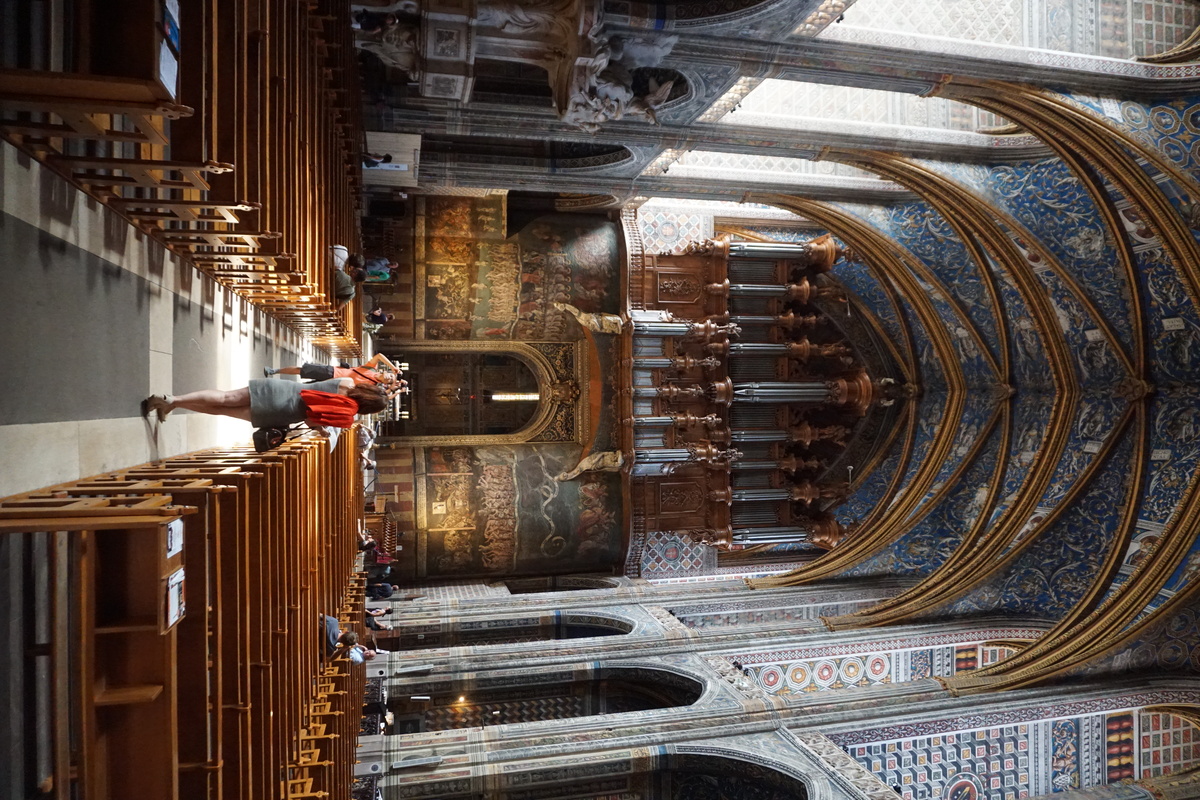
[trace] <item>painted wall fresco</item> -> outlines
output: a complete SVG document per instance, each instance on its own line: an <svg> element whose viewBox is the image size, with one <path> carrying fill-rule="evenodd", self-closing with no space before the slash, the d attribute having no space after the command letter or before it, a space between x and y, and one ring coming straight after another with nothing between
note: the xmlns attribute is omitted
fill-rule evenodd
<svg viewBox="0 0 1200 800"><path fill-rule="evenodd" d="M932 800L936 798L972 798L976 800L1010 800L1115 783L1159 769L1169 770L1193 756L1195 731L1188 736L1184 755L1186 728L1173 721L1165 725L1161 715L1140 712L1143 707L1171 699L1194 698L1197 693L1165 690L1105 699L1043 705L966 715L950 719L848 733L829 734L831 739L890 786L898 786L904 800ZM1169 737L1171 762L1164 762L1164 737ZM1179 746L1173 744L1178 730Z"/></svg>
<svg viewBox="0 0 1200 800"><path fill-rule="evenodd" d="M740 664L766 693L777 696L797 695L829 690L855 688L905 682L930 677L948 677L958 672L970 671L994 662L1016 651L1011 648L988 644L989 639L1036 639L1042 632L1035 628L993 628L927 635L908 639L862 642L774 651L732 654L725 657Z"/></svg>
<svg viewBox="0 0 1200 800"><path fill-rule="evenodd" d="M567 303L590 312L616 312L619 302L619 255L617 226L604 216L565 214L541 216L512 237L503 239L504 198L431 197L427 199L424 316L426 337L435 339L534 340L579 338L566 315L552 304Z"/></svg>
<svg viewBox="0 0 1200 800"><path fill-rule="evenodd" d="M994 358L998 359L1001 347L997 323L998 312L986 288L985 281L967 250L949 223L923 200L886 207L875 207L866 215L870 221L918 257L929 267L966 313Z"/></svg>
<svg viewBox="0 0 1200 800"><path fill-rule="evenodd" d="M1005 612L1051 619L1061 618L1077 604L1091 585L1119 531L1119 510L1128 507L1137 464L1133 462L1134 444L1139 433L1136 426L1129 426L1107 460L1086 489L1056 521L1035 533L1036 539L1015 561L961 599L937 610L936 615L966 615L983 612Z"/></svg>
<svg viewBox="0 0 1200 800"><path fill-rule="evenodd" d="M557 482L554 476L576 465L580 448L572 445L530 445L526 446L435 447L426 449L425 474L417 476L423 485L423 529L429 535L424 565L429 577L456 577L465 575L555 573L604 570L621 561L621 493L619 477L613 473L588 473L577 481Z"/></svg>
<svg viewBox="0 0 1200 800"><path fill-rule="evenodd" d="M942 564L972 529L986 505L990 485L997 468L1003 431L1002 425L996 424L971 465L953 490L920 522L878 554L841 574L849 576L864 576L893 574L925 576Z"/></svg>

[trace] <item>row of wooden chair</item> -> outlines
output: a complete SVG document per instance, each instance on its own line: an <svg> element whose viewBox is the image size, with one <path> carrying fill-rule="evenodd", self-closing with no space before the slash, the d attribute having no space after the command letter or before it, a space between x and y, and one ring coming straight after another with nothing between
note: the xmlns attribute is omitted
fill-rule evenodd
<svg viewBox="0 0 1200 800"><path fill-rule="evenodd" d="M53 531L50 574L68 580L48 587L51 624L49 702L59 711L50 720L49 773L36 781L54 797L99 800L120 797L191 798L348 797L365 680L364 668L325 659L321 614L337 615L344 629L362 630L364 582L355 548L361 517L361 476L352 447L330 453L325 441L305 437L264 455L242 448L203 451L0 500L0 532Z"/></svg>
<svg viewBox="0 0 1200 800"><path fill-rule="evenodd" d="M80 58L67 59L77 71L0 70L0 134L121 214L221 283L341 357L359 356L362 320L358 298L339 313L332 297L329 247L337 243L360 249L361 117L356 58L347 6L334 0L181 0L178 101L156 79L88 71L121 67ZM153 46L129 33L131 51ZM110 14L107 7L92 6L93 14Z"/></svg>
<svg viewBox="0 0 1200 800"><path fill-rule="evenodd" d="M366 530L370 533L377 543L377 549L384 553L393 553L399 544L399 533L397 523L387 513L368 512L365 516Z"/></svg>

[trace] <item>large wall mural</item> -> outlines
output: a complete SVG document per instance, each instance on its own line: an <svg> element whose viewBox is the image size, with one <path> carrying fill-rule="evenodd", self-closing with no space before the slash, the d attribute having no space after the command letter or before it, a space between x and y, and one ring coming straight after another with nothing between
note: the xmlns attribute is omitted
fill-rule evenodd
<svg viewBox="0 0 1200 800"><path fill-rule="evenodd" d="M580 450L574 446L532 445L525 446L433 447L425 449L425 471L421 476L423 529L428 535L425 571L429 577L453 577L461 575L555 573L604 569L621 559L620 482L614 473L589 473L579 481L558 482L554 477L575 465Z"/></svg>
<svg viewBox="0 0 1200 800"><path fill-rule="evenodd" d="M504 238L504 198L428 197L426 209L424 326L427 339L556 340L579 338L568 317L555 303L569 304L587 312L616 312L619 304L620 271L617 226L602 215L554 214L535 219L513 237Z"/></svg>
<svg viewBox="0 0 1200 800"><path fill-rule="evenodd" d="M555 304L571 304L586 312L614 312L619 309L620 261L617 226L603 215L559 214L539 217L508 237L506 197L433 196L424 198L424 224L417 247L423 255L424 295L416 299L417 338L446 343L446 353L408 345L426 367L414 376L421 424L428 426L437 416L436 402L461 403L466 379L445 378L446 398L427 390L443 368L439 359L465 363L463 354L484 353L480 387L490 386L487 370L511 369L489 350L506 341L524 341L552 366L554 384L520 388L540 393L543 405L552 396L555 410L531 444L489 443L490 428L470 432L460 446L426 446L413 449L413 502L418 541L415 553L406 555L418 577L451 578L608 571L623 560L623 500L617 473L594 471L564 482L555 477L574 468L587 446L601 451L615 448L619 431L611 408L618 379L617 348L610 336L587 337L575 320Z"/></svg>

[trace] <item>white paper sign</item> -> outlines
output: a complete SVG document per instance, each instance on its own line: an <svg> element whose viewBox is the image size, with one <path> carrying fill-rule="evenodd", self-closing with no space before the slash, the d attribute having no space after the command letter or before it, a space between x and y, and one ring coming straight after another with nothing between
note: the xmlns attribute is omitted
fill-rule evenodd
<svg viewBox="0 0 1200 800"><path fill-rule="evenodd" d="M180 568L168 578L167 591L167 627L173 626L185 615L185 595L184 588L185 582L184 569Z"/></svg>
<svg viewBox="0 0 1200 800"><path fill-rule="evenodd" d="M166 557L169 559L182 552L184 544L184 524L182 519L175 519L168 524L167 528L166 551Z"/></svg>

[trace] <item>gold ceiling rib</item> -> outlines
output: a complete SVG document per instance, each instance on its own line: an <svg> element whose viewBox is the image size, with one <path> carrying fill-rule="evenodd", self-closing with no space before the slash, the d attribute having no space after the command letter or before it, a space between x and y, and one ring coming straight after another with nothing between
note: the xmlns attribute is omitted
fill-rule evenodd
<svg viewBox="0 0 1200 800"><path fill-rule="evenodd" d="M855 311L864 318L902 371L906 381L910 383L918 383L920 372L915 360L915 350L911 342L911 332L905 319L901 313L894 291L872 266L867 264L868 268L882 287L896 315L897 321L905 336L902 348L887 335L880 321L871 309L853 297L848 298L854 305ZM780 241L739 226L724 224L714 224L714 234L731 234L750 241L763 242Z"/></svg>
<svg viewBox="0 0 1200 800"><path fill-rule="evenodd" d="M1029 533L1022 541L1005 553L988 569L986 579L999 574L1021 557L1038 539L1038 535L1056 523L1061 516L1070 510L1078 496L1084 493L1107 460L1129 421L1136 416L1139 440L1135 461L1140 464L1147 451L1146 442L1149 433L1145 421L1145 404L1136 403L1128 408L1089 466L1076 478L1071 489L1056 506L1038 525L1038 529ZM1138 503L1128 503L1122 512L1122 519L1112 544L1097 577L1074 608L1069 612L1068 617L1080 618L1091 610L1101 599L1113 576L1120 567L1126 551L1126 546L1136 529ZM961 591L943 602L950 602L963 596L982 583L983 579L964 583ZM1134 486L1130 496L1136 498L1141 487L1142 475L1140 469L1134 479L1139 482Z"/></svg>
<svg viewBox="0 0 1200 800"><path fill-rule="evenodd" d="M952 218L946 217L975 263L994 311L993 316L997 332L997 340L1000 344L1000 364L997 370L1002 384L1012 385L1008 348L1004 345L1008 342L1007 320L1001 311L1003 307L995 283L995 277L988 267L988 263L977 242ZM850 165L878 174L882 177L888 178L897 171L890 168L893 161L899 162L903 160L886 153L823 148L820 155L821 159ZM979 346L985 352L990 352L980 340ZM895 182L902 182L891 176ZM944 292L952 300L952 295Z"/></svg>
<svg viewBox="0 0 1200 800"><path fill-rule="evenodd" d="M1155 182L1138 163L1138 157L1156 165L1161 160L1146 147L1122 135L1114 135L1114 126L1094 113L1083 113L1065 98L1033 87L992 82L965 81L947 87L947 92L1012 118L1029 117L1040 131L1054 134L1044 139L1060 156L1071 149L1084 155L1097 170L1108 176L1116 188L1140 208L1145 223L1158 236L1168 257L1184 278L1183 282L1194 301L1200 276L1200 249L1187 226ZM1200 496L1194 475L1174 516L1165 527L1158 546L1125 583L1082 620L1063 621L1027 650L969 677L956 678L947 682L952 691L962 694L1038 684L1081 665L1125 639L1125 629L1149 603L1189 552L1200 517ZM1121 229L1110 231L1116 236L1125 236ZM1181 188L1194 183L1178 182Z"/></svg>
<svg viewBox="0 0 1200 800"><path fill-rule="evenodd" d="M1055 148L1057 154L1088 193L1112 239L1129 288L1128 300L1133 318L1132 325L1133 346L1132 363L1127 369L1142 380L1149 380L1148 338L1146 338L1141 297L1137 290L1138 272L1131 244L1123 233L1123 227L1112 199L1104 189L1098 173L1080 152L1070 147ZM1025 128L1044 141L1056 141L1054 132L1029 115L1014 111ZM1118 353L1126 354L1124 346L1109 333L1109 338ZM1001 107L982 98L978 105L992 111ZM1102 316L1093 311L1095 318L1102 320ZM1060 277L1065 277L1065 273L1060 271ZM1073 287L1078 285L1072 280Z"/></svg>
<svg viewBox="0 0 1200 800"><path fill-rule="evenodd" d="M898 245L868 224L848 213L825 204L785 195L761 195L751 199L788 209L819 222L863 256L864 260L898 283L912 301L914 311L927 330L938 359L945 369L948 387L946 409L939 423L939 431L956 429L949 424L960 419L965 405L965 382L955 349L926 292L906 265L906 255ZM860 533L815 561L789 573L748 581L753 588L768 588L806 583L838 573L880 549L894 539L892 525L880 527L870 517ZM900 526L928 491L953 445L953 436L939 436L918 472L899 500L889 507L888 516ZM906 473L913 440L910 435L899 474ZM881 509L889 504L880 502Z"/></svg>
<svg viewBox="0 0 1200 800"><path fill-rule="evenodd" d="M948 181L957 187L957 197L951 200L971 197L981 210L992 215L993 221L999 223L1002 231L1010 240L1018 234L1030 251L1034 252L1054 275L1070 289L1076 301L1089 312L1128 374L1136 374L1134 364L1113 332L1110 324L1078 282L1051 251L1035 235L1009 214L989 203L969 189L958 184L925 166L906 159L895 159L905 165L905 169L920 172L935 181ZM1030 285L1040 294L1044 292L1027 259L1022 256L1019 263ZM1061 332L1060 326L1054 325L1054 330Z"/></svg>
<svg viewBox="0 0 1200 800"><path fill-rule="evenodd" d="M1120 235L1123 227L1111 198L1104 190L1098 175L1086 158L1074 149L1068 147L1057 150L1057 154L1088 193L1113 240L1130 291L1128 299L1133 317L1132 328L1134 347L1130 372L1144 380L1148 378L1148 341L1145 333L1141 298L1137 290L1138 278L1137 266L1130 243L1125 235ZM1053 132L1028 115L1020 114L1022 126L1043 141L1048 141L1054 137ZM1110 336L1118 352L1125 352L1122 344ZM992 108L981 102L981 107ZM1060 272L1060 277L1067 277L1064 272ZM1104 319L1098 314L1094 315L1099 319Z"/></svg>
<svg viewBox="0 0 1200 800"><path fill-rule="evenodd" d="M1016 499L993 526L976 527L944 564L915 587L876 606L850 615L825 620L832 629L889 624L911 618L958 596L994 574L997 558L1020 532L1050 483L1070 436L1070 421L1079 393L1071 354L1049 301L1022 252L996 221L989 205L953 181L890 154L873 153L857 165L887 176L916 192L951 223L963 241L978 239L1007 272L1026 302L1043 337L1056 389L1055 401L1047 433ZM978 263L981 271L990 269L988 263ZM971 575L973 580L965 583L962 576ZM981 250L974 251L982 259Z"/></svg>

